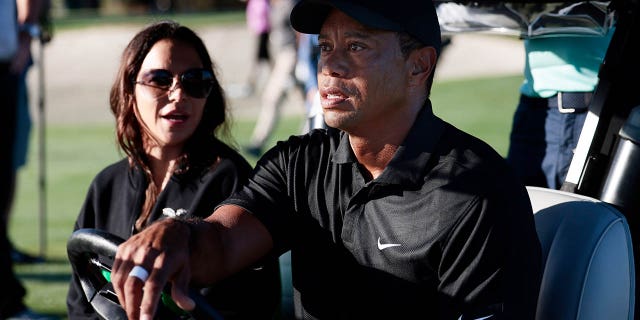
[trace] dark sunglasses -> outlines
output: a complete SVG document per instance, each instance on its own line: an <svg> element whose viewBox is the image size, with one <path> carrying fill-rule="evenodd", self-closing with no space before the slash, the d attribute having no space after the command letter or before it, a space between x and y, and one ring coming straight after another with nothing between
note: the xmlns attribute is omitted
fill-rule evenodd
<svg viewBox="0 0 640 320"><path fill-rule="evenodd" d="M214 84L214 75L210 70L202 69L191 69L179 75L178 76L178 82L186 94L194 98L201 99L207 97L211 90ZM153 97L157 98L169 92L173 86L175 76L170 71L162 69L155 69L144 72L140 75L140 79L132 82L143 85L147 92Z"/></svg>

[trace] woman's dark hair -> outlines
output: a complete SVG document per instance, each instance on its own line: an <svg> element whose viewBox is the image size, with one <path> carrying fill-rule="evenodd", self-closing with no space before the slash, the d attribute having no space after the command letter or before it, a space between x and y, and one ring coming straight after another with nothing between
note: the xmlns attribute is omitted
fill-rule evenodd
<svg viewBox="0 0 640 320"><path fill-rule="evenodd" d="M137 119L134 108L135 104L135 81L144 60L151 49L157 42L167 39L180 42L194 48L200 58L203 68L209 70L215 74L214 65L202 40L190 29L172 21L161 21L148 26L135 35L123 52L119 69L110 93L110 107L116 119L116 137L118 145L128 158L131 165L140 167L146 174L149 184L147 195L144 207L136 227L139 231L144 225L159 193L159 186L154 185L143 142L147 139L145 129ZM211 159L212 148L218 141L217 134L229 137L229 130L226 122L227 114L227 107L223 91L215 75L214 85L206 100L202 118L194 133L185 144L184 150L177 169L183 172L202 168L203 159Z"/></svg>

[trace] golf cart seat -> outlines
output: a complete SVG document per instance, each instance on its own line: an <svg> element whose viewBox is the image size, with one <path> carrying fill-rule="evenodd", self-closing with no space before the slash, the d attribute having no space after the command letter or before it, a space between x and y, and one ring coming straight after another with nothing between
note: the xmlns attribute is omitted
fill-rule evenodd
<svg viewBox="0 0 640 320"><path fill-rule="evenodd" d="M535 187L527 187L531 201L538 235L541 243L543 256L543 274L538 303L536 319L544 320L565 319L598 319L627 320L633 319L634 307L635 273L631 238L628 224L624 216L612 206L595 199L571 193Z"/></svg>

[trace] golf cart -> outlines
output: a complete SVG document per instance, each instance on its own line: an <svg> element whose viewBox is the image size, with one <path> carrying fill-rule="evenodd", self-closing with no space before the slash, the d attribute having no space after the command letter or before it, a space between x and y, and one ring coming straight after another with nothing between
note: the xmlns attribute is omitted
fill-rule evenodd
<svg viewBox="0 0 640 320"><path fill-rule="evenodd" d="M589 106L587 117L565 181L559 191L528 186L538 234L543 249L544 269L536 319L633 319L638 304L635 300L636 281L635 268L638 264L640 236L640 219L637 215L640 208L640 138L640 91L634 89L640 69L638 40L640 40L640 2L636 0L613 0L609 2L528 1L498 2L442 2L437 6L443 33L468 31L506 33L515 32L524 37L556 36L560 34L604 34L615 24L615 30L599 73L599 81Z"/></svg>
<svg viewBox="0 0 640 320"><path fill-rule="evenodd" d="M640 207L640 197L634 195L640 190L640 106L640 90L633 90L640 67L638 43L636 39L640 40L640 0L615 0L589 3L591 9L600 10L602 19L594 20L579 13L584 2L559 2L541 1L531 3L514 0L508 3L488 1L477 2L445 1L437 3L459 5L458 12L466 13L463 19L452 19L456 24L448 25L443 12L443 31L448 32L516 32L522 35L551 36L559 32L603 32L598 28L608 28L607 19L615 16L615 32L599 73L600 80L589 107L587 118L567 177L560 191L542 188L528 187L537 228L544 255L544 271L536 319L632 319L637 312L635 267L640 256L636 243L640 243L640 218L635 215ZM108 266L103 263L115 255L115 249L121 240L95 230L80 230L73 234L68 243L69 258L74 269L81 279L86 296L101 316L108 319L126 318L108 281ZM181 318L198 318L205 313L183 314L174 310L173 314ZM207 317L215 319L217 315L203 304L197 304L210 313ZM558 16L568 13L572 23ZM170 301L162 304L172 309Z"/></svg>

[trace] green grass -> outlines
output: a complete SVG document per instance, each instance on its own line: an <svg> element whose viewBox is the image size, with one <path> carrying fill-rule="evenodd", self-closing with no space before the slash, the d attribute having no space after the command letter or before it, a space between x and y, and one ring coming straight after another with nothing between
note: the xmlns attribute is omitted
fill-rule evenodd
<svg viewBox="0 0 640 320"><path fill-rule="evenodd" d="M17 273L28 289L27 304L37 311L58 315L64 318L66 314L65 299L71 269L66 260L66 241L72 230L74 220L83 201L87 187L95 174L101 169L120 158L115 146L112 123L91 126L73 125L48 127L46 144L47 194L46 263L32 266L22 265L16 266ZM432 98L435 113L456 126L485 140L504 155L506 151L512 115L516 105L521 77L508 77L435 83ZM35 253L39 252L38 173L37 141L32 141L28 165L20 171L14 211L11 218L10 235L19 248ZM298 117L289 117L281 121L271 142L285 138L291 133L298 133L302 119ZM253 120L236 120L232 132L239 147L247 143L253 126ZM255 163L255 158L247 157L251 163Z"/></svg>
<svg viewBox="0 0 640 320"><path fill-rule="evenodd" d="M54 32L64 30L107 25L145 25L152 22L167 19L178 21L192 28L197 28L203 26L209 26L218 24L235 23L245 23L245 13L241 10L235 10L233 11L205 12L183 13L134 14L122 15L100 15L94 12L89 12L85 14L75 14L63 17L56 18L52 20Z"/></svg>
<svg viewBox="0 0 640 320"><path fill-rule="evenodd" d="M487 142L502 155L506 155L509 139L510 128L513 114L519 98L519 87L522 82L522 76L513 76L483 79L473 79L453 81L434 84L431 97L435 114L459 128L473 134Z"/></svg>

